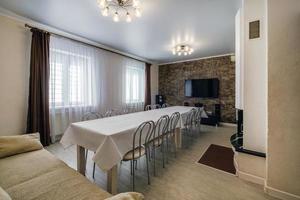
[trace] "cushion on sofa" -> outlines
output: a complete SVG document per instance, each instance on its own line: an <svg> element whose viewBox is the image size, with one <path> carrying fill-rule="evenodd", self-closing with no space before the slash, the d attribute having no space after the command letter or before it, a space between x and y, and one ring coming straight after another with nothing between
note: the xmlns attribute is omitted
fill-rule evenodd
<svg viewBox="0 0 300 200"><path fill-rule="evenodd" d="M65 163L58 159L45 149L40 149L42 150L33 151L12 156L7 157L0 159L0 185L6 192L8 187L9 188L20 183L25 182L41 175L52 171L58 168L63 167L68 167Z"/></svg>
<svg viewBox="0 0 300 200"><path fill-rule="evenodd" d="M38 150L43 148L43 147L39 140L39 136L38 132L33 134L20 135L12 136L0 136L0 158L11 156L22 153Z"/></svg>
<svg viewBox="0 0 300 200"><path fill-rule="evenodd" d="M81 200L85 199L94 200L102 200L111 196L111 195L94 184L73 169L69 167L46 150L39 150L21 154L0 159L0 184L6 191L14 200L29 200L33 199L46 200L53 200L51 199L60 200Z"/></svg>
<svg viewBox="0 0 300 200"><path fill-rule="evenodd" d="M112 197L105 199L106 200L143 200L144 198L145 197L141 194L136 192L129 192L125 193L121 193Z"/></svg>

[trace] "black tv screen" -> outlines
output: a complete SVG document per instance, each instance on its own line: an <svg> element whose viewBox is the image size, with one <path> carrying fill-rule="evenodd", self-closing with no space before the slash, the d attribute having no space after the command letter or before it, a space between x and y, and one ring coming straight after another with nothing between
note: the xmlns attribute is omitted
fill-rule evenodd
<svg viewBox="0 0 300 200"><path fill-rule="evenodd" d="M219 94L219 80L215 78L213 79L196 79L186 80L185 83L185 96L188 97L208 98L218 98Z"/></svg>

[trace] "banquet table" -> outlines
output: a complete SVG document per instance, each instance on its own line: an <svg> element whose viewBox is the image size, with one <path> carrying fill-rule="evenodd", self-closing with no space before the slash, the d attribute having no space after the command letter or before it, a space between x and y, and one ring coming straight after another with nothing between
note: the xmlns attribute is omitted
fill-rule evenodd
<svg viewBox="0 0 300 200"><path fill-rule="evenodd" d="M97 165L98 167L107 172L107 191L115 195L117 192L117 168L118 164L126 153L132 149L132 137L135 130L141 123L151 120L155 122L163 115L167 115L171 116L174 112L178 112L182 115L176 127L175 141L177 149L181 147L181 136L180 129L184 127L183 122L186 115L193 107L176 106L152 110L133 113L98 119L74 123L69 126L65 132L60 142L66 148L72 145L77 145L77 169L81 174L85 175L85 149L95 152L93 160ZM202 117L207 118L206 112L202 112Z"/></svg>

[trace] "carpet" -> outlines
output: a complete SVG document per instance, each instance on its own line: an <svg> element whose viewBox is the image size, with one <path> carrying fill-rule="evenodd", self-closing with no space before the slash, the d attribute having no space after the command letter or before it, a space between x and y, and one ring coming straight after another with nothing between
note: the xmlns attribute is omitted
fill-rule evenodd
<svg viewBox="0 0 300 200"><path fill-rule="evenodd" d="M236 172L236 170L234 166L234 160L233 162L234 153L232 149L227 147L222 146L213 144L211 144L204 154L203 154L201 158L201 159L197 162L223 171L233 174L237 173Z"/></svg>

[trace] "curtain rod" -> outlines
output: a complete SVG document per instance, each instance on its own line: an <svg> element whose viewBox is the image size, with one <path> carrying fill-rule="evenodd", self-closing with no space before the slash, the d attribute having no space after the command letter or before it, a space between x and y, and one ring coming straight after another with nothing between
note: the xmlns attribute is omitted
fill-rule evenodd
<svg viewBox="0 0 300 200"><path fill-rule="evenodd" d="M126 55L125 55L121 53L116 52L105 48L94 45L78 40L72 38L59 34L52 32L47 31L39 28L34 27L28 24L25 24L26 29L27 28L34 29L42 30L41 31L49 33L51 35L55 35L61 37L77 42L93 47L103 50L119 55L132 59L133 59L140 62L149 63L147 62L142 60Z"/></svg>

